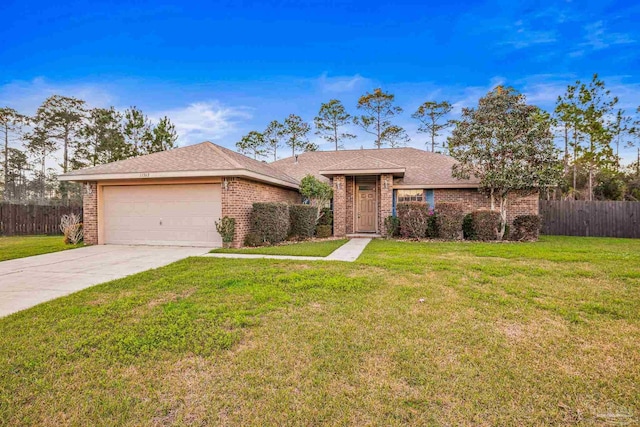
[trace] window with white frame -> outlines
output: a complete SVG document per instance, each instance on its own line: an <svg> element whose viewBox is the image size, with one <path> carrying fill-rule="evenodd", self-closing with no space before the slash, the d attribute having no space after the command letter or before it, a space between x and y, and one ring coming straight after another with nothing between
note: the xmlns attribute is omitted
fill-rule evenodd
<svg viewBox="0 0 640 427"><path fill-rule="evenodd" d="M414 190L397 190L397 202L401 203L402 202L424 202L424 191L421 189Z"/></svg>

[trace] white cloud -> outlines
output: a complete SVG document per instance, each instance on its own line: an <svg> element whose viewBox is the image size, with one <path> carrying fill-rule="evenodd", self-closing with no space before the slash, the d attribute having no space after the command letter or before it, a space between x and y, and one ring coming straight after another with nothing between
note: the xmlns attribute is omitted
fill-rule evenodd
<svg viewBox="0 0 640 427"><path fill-rule="evenodd" d="M614 32L608 29L603 21L598 21L593 23L590 23L584 26L585 36L585 42L581 45L589 47L594 50L599 50L607 48L612 45L627 44L636 42L630 35L624 33Z"/></svg>
<svg viewBox="0 0 640 427"><path fill-rule="evenodd" d="M339 93L351 92L355 90L359 90L370 83L370 79L365 78L358 74L351 76L342 76L330 77L324 72L318 79L318 83L319 87L322 92Z"/></svg>
<svg viewBox="0 0 640 427"><path fill-rule="evenodd" d="M149 113L152 120L157 120L163 116L168 116L175 125L179 136L178 145L187 145L200 142L205 140L220 141L231 134L238 131L241 122L250 120L252 115L248 107L236 107L226 106L217 101L209 102L194 102L185 107Z"/></svg>
<svg viewBox="0 0 640 427"><path fill-rule="evenodd" d="M13 81L0 87L0 106L9 106L24 114L33 115L44 100L50 96L55 94L75 97L86 101L89 107L107 107L116 103L117 99L105 84L85 83L61 84L53 83L42 77L39 77L29 81Z"/></svg>

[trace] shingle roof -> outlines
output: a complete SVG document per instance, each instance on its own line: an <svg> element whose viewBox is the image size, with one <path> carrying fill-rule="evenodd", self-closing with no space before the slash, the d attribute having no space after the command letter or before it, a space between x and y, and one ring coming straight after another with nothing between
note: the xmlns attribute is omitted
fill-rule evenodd
<svg viewBox="0 0 640 427"><path fill-rule="evenodd" d="M473 186L478 184L478 180L474 178L467 180L460 180L452 177L452 166L457 162L451 157L414 148L390 148L384 149L349 150L308 152L299 154L296 162L294 157L285 158L269 164L298 180L310 173L325 182L329 180L318 172L323 171L341 169L346 170L349 166L353 169L372 166L377 162L384 168L398 167L405 168L404 176L395 180L393 185L440 186Z"/></svg>
<svg viewBox="0 0 640 427"><path fill-rule="evenodd" d="M370 156L365 154L361 156L344 160L335 164L322 168L321 171L344 171L348 170L352 171L375 170L405 169L403 166L378 158Z"/></svg>
<svg viewBox="0 0 640 427"><path fill-rule="evenodd" d="M60 180L89 180L93 177L119 177L125 175L128 179L137 174L164 174L168 173L198 176L199 172L211 176L217 173L229 175L246 175L258 179L269 180L280 185L296 187L304 176L311 174L324 181L329 180L319 172L346 171L370 170L404 170L404 176L394 179L394 185L439 186L474 186L479 182L475 179L459 180L451 176L451 169L456 161L451 157L414 148L401 148L307 152L291 157L268 163L258 161L210 142L192 145L88 168L72 171L61 176Z"/></svg>
<svg viewBox="0 0 640 427"><path fill-rule="evenodd" d="M101 165L72 171L64 175L68 180L76 176L168 172L226 171L243 170L298 185L298 181L279 169L273 167L266 163L255 160L210 142L205 142L197 144L178 148Z"/></svg>

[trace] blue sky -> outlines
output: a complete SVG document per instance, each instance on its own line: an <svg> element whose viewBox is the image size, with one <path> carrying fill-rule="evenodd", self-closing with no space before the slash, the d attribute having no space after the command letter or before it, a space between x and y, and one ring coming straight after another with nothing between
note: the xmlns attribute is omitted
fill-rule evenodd
<svg viewBox="0 0 640 427"><path fill-rule="evenodd" d="M409 131L414 146L423 147L426 137L415 133L417 125L409 116L425 100L450 100L456 107L471 106L496 84L510 84L527 95L530 102L549 109L569 83L599 73L627 110L634 110L640 103L640 3L629 1L570 2L566 1L405 2L285 1L166 2L158 1L69 1L65 2L5 0L0 6L4 22L0 30L0 102L31 114L50 93L80 96L94 106L138 106L154 118L167 113L179 128L181 145L210 140L231 147L246 131L264 128L268 122L295 112L311 122L321 102L338 97L353 114L358 96L379 86L396 94L398 103L406 111L397 121ZM349 147L372 147L371 139L363 135ZM633 150L625 150L625 157L631 158Z"/></svg>

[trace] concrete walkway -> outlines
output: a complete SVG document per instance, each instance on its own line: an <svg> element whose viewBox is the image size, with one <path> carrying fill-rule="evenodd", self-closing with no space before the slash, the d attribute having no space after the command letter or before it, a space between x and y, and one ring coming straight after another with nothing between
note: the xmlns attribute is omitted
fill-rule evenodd
<svg viewBox="0 0 640 427"><path fill-rule="evenodd" d="M154 268L160 267L190 256L200 255L206 252L208 248L152 246L96 245L76 249L0 262L0 317L31 307L43 302L50 300L102 283Z"/></svg>
<svg viewBox="0 0 640 427"><path fill-rule="evenodd" d="M356 238L350 240L329 255L325 257L295 256L277 255L253 254L227 253L210 253L201 255L205 257L243 259L268 259L291 260L316 261L336 261L353 262L358 258L372 239L370 238Z"/></svg>

